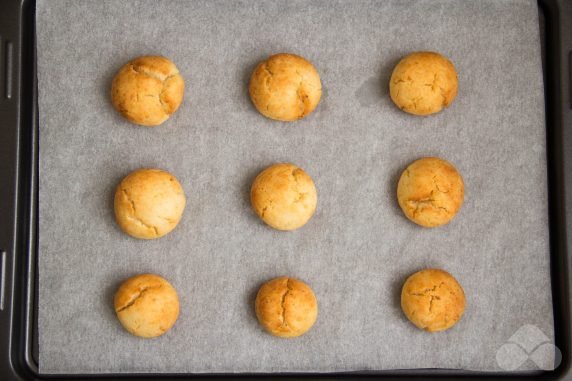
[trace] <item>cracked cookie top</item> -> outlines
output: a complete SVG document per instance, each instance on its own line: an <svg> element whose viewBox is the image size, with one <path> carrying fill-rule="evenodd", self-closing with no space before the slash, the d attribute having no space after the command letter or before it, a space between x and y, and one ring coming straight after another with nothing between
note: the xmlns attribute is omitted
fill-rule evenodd
<svg viewBox="0 0 572 381"><path fill-rule="evenodd" d="M434 227L446 224L457 214L464 200L464 185L462 177L452 164L442 159L434 157L427 157L418 160L409 165L399 179L397 190L398 203L406 216L412 221L419 225L426 227Z"/></svg>
<svg viewBox="0 0 572 381"><path fill-rule="evenodd" d="M170 115L176 111L182 102L184 91L184 81L177 68L169 59L158 56L143 56L130 61L121 68L113 80L111 90L111 100L115 109L131 122L144 126L158 126L168 119Z"/></svg>
<svg viewBox="0 0 572 381"><path fill-rule="evenodd" d="M446 58L438 53L430 52L417 52L404 57L394 68L389 85L391 98L396 105L405 112L416 115L427 115L436 113L449 106L457 95L458 87L458 79L454 65Z"/></svg>
<svg viewBox="0 0 572 381"><path fill-rule="evenodd" d="M114 309L121 324L132 334L140 337L149 338L160 336L166 332L173 326L179 315L179 301L176 291L168 281L158 275L150 274L141 274L125 280L117 291L114 298Z"/></svg>
<svg viewBox="0 0 572 381"><path fill-rule="evenodd" d="M276 336L288 338L300 336L309 330L316 321L318 312L317 300L313 291L307 284L294 278L280 277L269 281L260 288L256 297L255 304L255 311L257 318L262 326L270 333Z"/></svg>
<svg viewBox="0 0 572 381"><path fill-rule="evenodd" d="M431 332L446 330L456 324L460 319L464 312L465 306L465 297L464 292L461 286L453 276L444 270L436 269L424 269L410 276L403 285L401 296L401 306L403 311L409 320L419 328Z"/></svg>
<svg viewBox="0 0 572 381"><path fill-rule="evenodd" d="M307 60L297 55L283 53L271 56L266 60L258 64L251 77L249 87L249 92L252 102L260 113L269 118L282 121L293 121L304 118L314 110L320 101L322 91L320 77L314 66Z"/></svg>
<svg viewBox="0 0 572 381"><path fill-rule="evenodd" d="M176 178L171 174L165 171L157 169L140 169L131 173L123 179L117 187L114 200L114 207L116 220L121 229L126 233L136 238L145 239L152 239L162 237L174 229L181 219L186 203L186 198L182 187Z"/></svg>
<svg viewBox="0 0 572 381"><path fill-rule="evenodd" d="M257 176L251 187L251 203L255 213L266 223L277 230L294 230L306 224L315 212L317 205L317 192L312 178L302 169L290 163L280 163L268 167Z"/></svg>

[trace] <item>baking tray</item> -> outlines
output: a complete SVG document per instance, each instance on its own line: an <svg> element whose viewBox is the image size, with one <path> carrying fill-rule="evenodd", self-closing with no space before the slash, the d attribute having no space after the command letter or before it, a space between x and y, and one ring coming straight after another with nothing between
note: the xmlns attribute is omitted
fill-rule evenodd
<svg viewBox="0 0 572 381"><path fill-rule="evenodd" d="M0 172L3 182L0 192L0 214L3 218L0 223L0 376L4 379L47 379L37 373L36 349L36 279L35 264L37 233L37 136L38 132L35 60L35 3L31 1L4 0L0 5L0 117L2 124L0 131ZM566 223L572 209L571 177L572 123L572 105L570 84L572 52L572 3L563 0L539 1L543 21L547 134L552 291L555 322L555 343L562 354L562 362L556 370L551 372L536 372L525 375L519 374L517 378L562 379L570 377L570 318L568 245L572 230ZM508 374L429 369L403 371L357 372L340 374L252 375L232 375L232 377L251 377L264 378L272 376L304 378L339 378L354 379L366 377L440 379L445 378L515 378ZM111 375L100 378L131 378L142 379L180 377L213 377L206 375ZM87 378L78 374L75 378Z"/></svg>

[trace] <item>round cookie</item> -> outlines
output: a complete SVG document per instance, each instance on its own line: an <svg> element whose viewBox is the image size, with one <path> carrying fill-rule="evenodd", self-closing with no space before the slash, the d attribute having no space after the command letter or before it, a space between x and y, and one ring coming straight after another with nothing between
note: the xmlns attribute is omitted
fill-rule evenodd
<svg viewBox="0 0 572 381"><path fill-rule="evenodd" d="M306 224L315 212L317 204L317 192L312 178L302 169L290 163L279 163L271 166L262 171L253 182L251 189L251 203L255 213L266 223L277 230L294 230Z"/></svg>
<svg viewBox="0 0 572 381"><path fill-rule="evenodd" d="M270 333L275 336L286 338L296 337L300 336L309 330L316 321L318 312L317 301L315 296L311 288L303 282L292 278L284 277L280 277L269 281L260 288L256 297L255 304L255 311L257 318L262 326Z"/></svg>
<svg viewBox="0 0 572 381"><path fill-rule="evenodd" d="M179 301L176 291L169 282L157 275L151 274L141 274L128 279L120 286L115 295L114 306L117 316L124 328L134 335L145 338L151 338L159 336L168 331L175 323L179 314Z"/></svg>
<svg viewBox="0 0 572 381"><path fill-rule="evenodd" d="M131 173L122 180L116 189L114 200L114 207L116 220L121 229L126 233L136 238L145 239L152 239L162 237L174 229L181 219L186 203L186 198L182 187L175 177L166 171L155 169L140 169Z"/></svg>
<svg viewBox="0 0 572 381"><path fill-rule="evenodd" d="M427 157L418 160L409 165L399 179L397 190L398 203L405 214L410 220L424 227L434 227L446 224L456 215L464 200L464 184L461 176L452 164L442 159L434 157Z"/></svg>
<svg viewBox="0 0 572 381"><path fill-rule="evenodd" d="M438 53L430 52L417 52L404 57L394 68L389 85L391 98L396 105L405 112L416 115L427 115L436 113L449 106L457 95L458 87L457 73L453 64L446 58Z"/></svg>
<svg viewBox="0 0 572 381"><path fill-rule="evenodd" d="M252 102L260 113L269 118L282 121L293 121L304 118L314 110L320 101L322 91L320 77L313 65L302 57L292 54L281 53L272 56L258 64L251 77L249 87L249 92Z"/></svg>
<svg viewBox="0 0 572 381"><path fill-rule="evenodd" d="M165 57L155 56L143 56L130 61L121 68L113 80L111 88L111 98L114 108L127 119L136 124L144 126L158 126L168 119L170 115L176 111L182 102L184 91L184 81L175 65Z"/></svg>
<svg viewBox="0 0 572 381"><path fill-rule="evenodd" d="M401 306L403 311L409 320L416 326L429 332L433 332L445 330L456 324L460 319L463 314L465 307L465 297L463 289L457 281L452 275L445 271L437 269L424 269L410 276L403 285L401 296Z"/></svg>

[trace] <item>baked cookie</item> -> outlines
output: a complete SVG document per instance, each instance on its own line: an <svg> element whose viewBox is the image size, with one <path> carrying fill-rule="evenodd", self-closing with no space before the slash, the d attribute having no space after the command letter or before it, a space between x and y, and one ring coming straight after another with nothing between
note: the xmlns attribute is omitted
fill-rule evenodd
<svg viewBox="0 0 572 381"><path fill-rule="evenodd" d="M399 179L397 190L398 203L405 214L410 220L424 227L434 227L446 224L457 214L464 200L464 185L462 177L452 164L442 159L434 157L427 157L418 160L409 165Z"/></svg>
<svg viewBox="0 0 572 381"><path fill-rule="evenodd" d="M445 271L437 269L424 269L410 276L403 285L401 296L401 306L403 311L409 320L416 326L429 332L433 332L445 330L456 324L460 319L463 314L465 307L465 297L463 289L457 281L452 275Z"/></svg>
<svg viewBox="0 0 572 381"><path fill-rule="evenodd" d="M266 283L259 289L255 302L255 311L257 318L262 326L270 333L275 336L286 338L296 337L301 335L308 331L316 321L318 312L317 301L312 289L304 283L296 279L285 277L281 277L272 280Z"/></svg>
<svg viewBox="0 0 572 381"><path fill-rule="evenodd" d="M140 169L131 173L123 179L117 187L114 200L114 207L116 220L120 228L126 233L136 238L145 239L152 239L162 237L174 229L181 219L186 203L186 198L182 187L175 177L166 171L155 169Z"/></svg>
<svg viewBox="0 0 572 381"><path fill-rule="evenodd" d="M136 124L144 126L158 126L168 119L170 115L176 111L182 102L184 91L184 81L175 65L165 57L155 56L143 56L130 61L121 68L113 80L111 90L111 98L114 108L127 119Z"/></svg>
<svg viewBox="0 0 572 381"><path fill-rule="evenodd" d="M293 121L304 118L314 110L320 101L322 91L320 77L313 65L302 57L292 54L281 53L271 56L256 67L250 79L249 92L252 102L260 113L269 118L282 121Z"/></svg>
<svg viewBox="0 0 572 381"><path fill-rule="evenodd" d="M391 98L396 105L405 112L416 115L427 115L436 113L449 106L457 95L458 87L457 73L453 64L446 58L438 53L430 52L417 52L404 57L393 70L389 85Z"/></svg>
<svg viewBox="0 0 572 381"><path fill-rule="evenodd" d="M145 338L151 338L159 336L168 331L175 323L179 314L179 301L176 291L169 282L157 275L151 274L141 274L128 279L120 286L115 295L114 302L114 308L118 318L124 328L134 335Z"/></svg>
<svg viewBox="0 0 572 381"><path fill-rule="evenodd" d="M280 163L268 167L257 176L251 187L251 203L255 213L266 223L277 230L294 230L306 224L315 212L317 204L317 192L313 180L304 170L290 163Z"/></svg>

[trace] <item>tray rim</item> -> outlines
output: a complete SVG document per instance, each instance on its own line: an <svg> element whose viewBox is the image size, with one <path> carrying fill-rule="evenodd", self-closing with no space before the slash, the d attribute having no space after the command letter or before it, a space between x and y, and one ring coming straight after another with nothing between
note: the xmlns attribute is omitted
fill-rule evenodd
<svg viewBox="0 0 572 381"><path fill-rule="evenodd" d="M535 371L523 373L473 371L441 369L424 369L331 373L282 373L172 374L130 373L54 375L40 374L33 352L36 325L37 299L36 286L37 282L36 256L38 224L38 120L35 29L35 0L3 0L0 7L0 73L6 72L4 83L0 80L0 107L0 117L7 115L10 120L0 132L0 147L12 156L9 165L0 166L0 176L11 180L12 197L7 200L9 218L0 221L0 289L0 373L10 380L89 379L131 379L148 380L185 378L204 379L210 378L305 379L330 378L353 380L362 378L407 379L413 378L434 379L519 379L528 378L552 380L572 378L570 282L570 274L568 247L572 244L572 224L566 224L572 217L572 84L572 3L565 0L538 0L539 10L544 14L544 34L545 58L544 72L546 104L550 250L550 262L555 328L555 343L562 353L562 362L555 371ZM13 98L6 101L11 86ZM0 201L5 203L4 194L0 193ZM2 295L4 295L4 305L2 310Z"/></svg>

